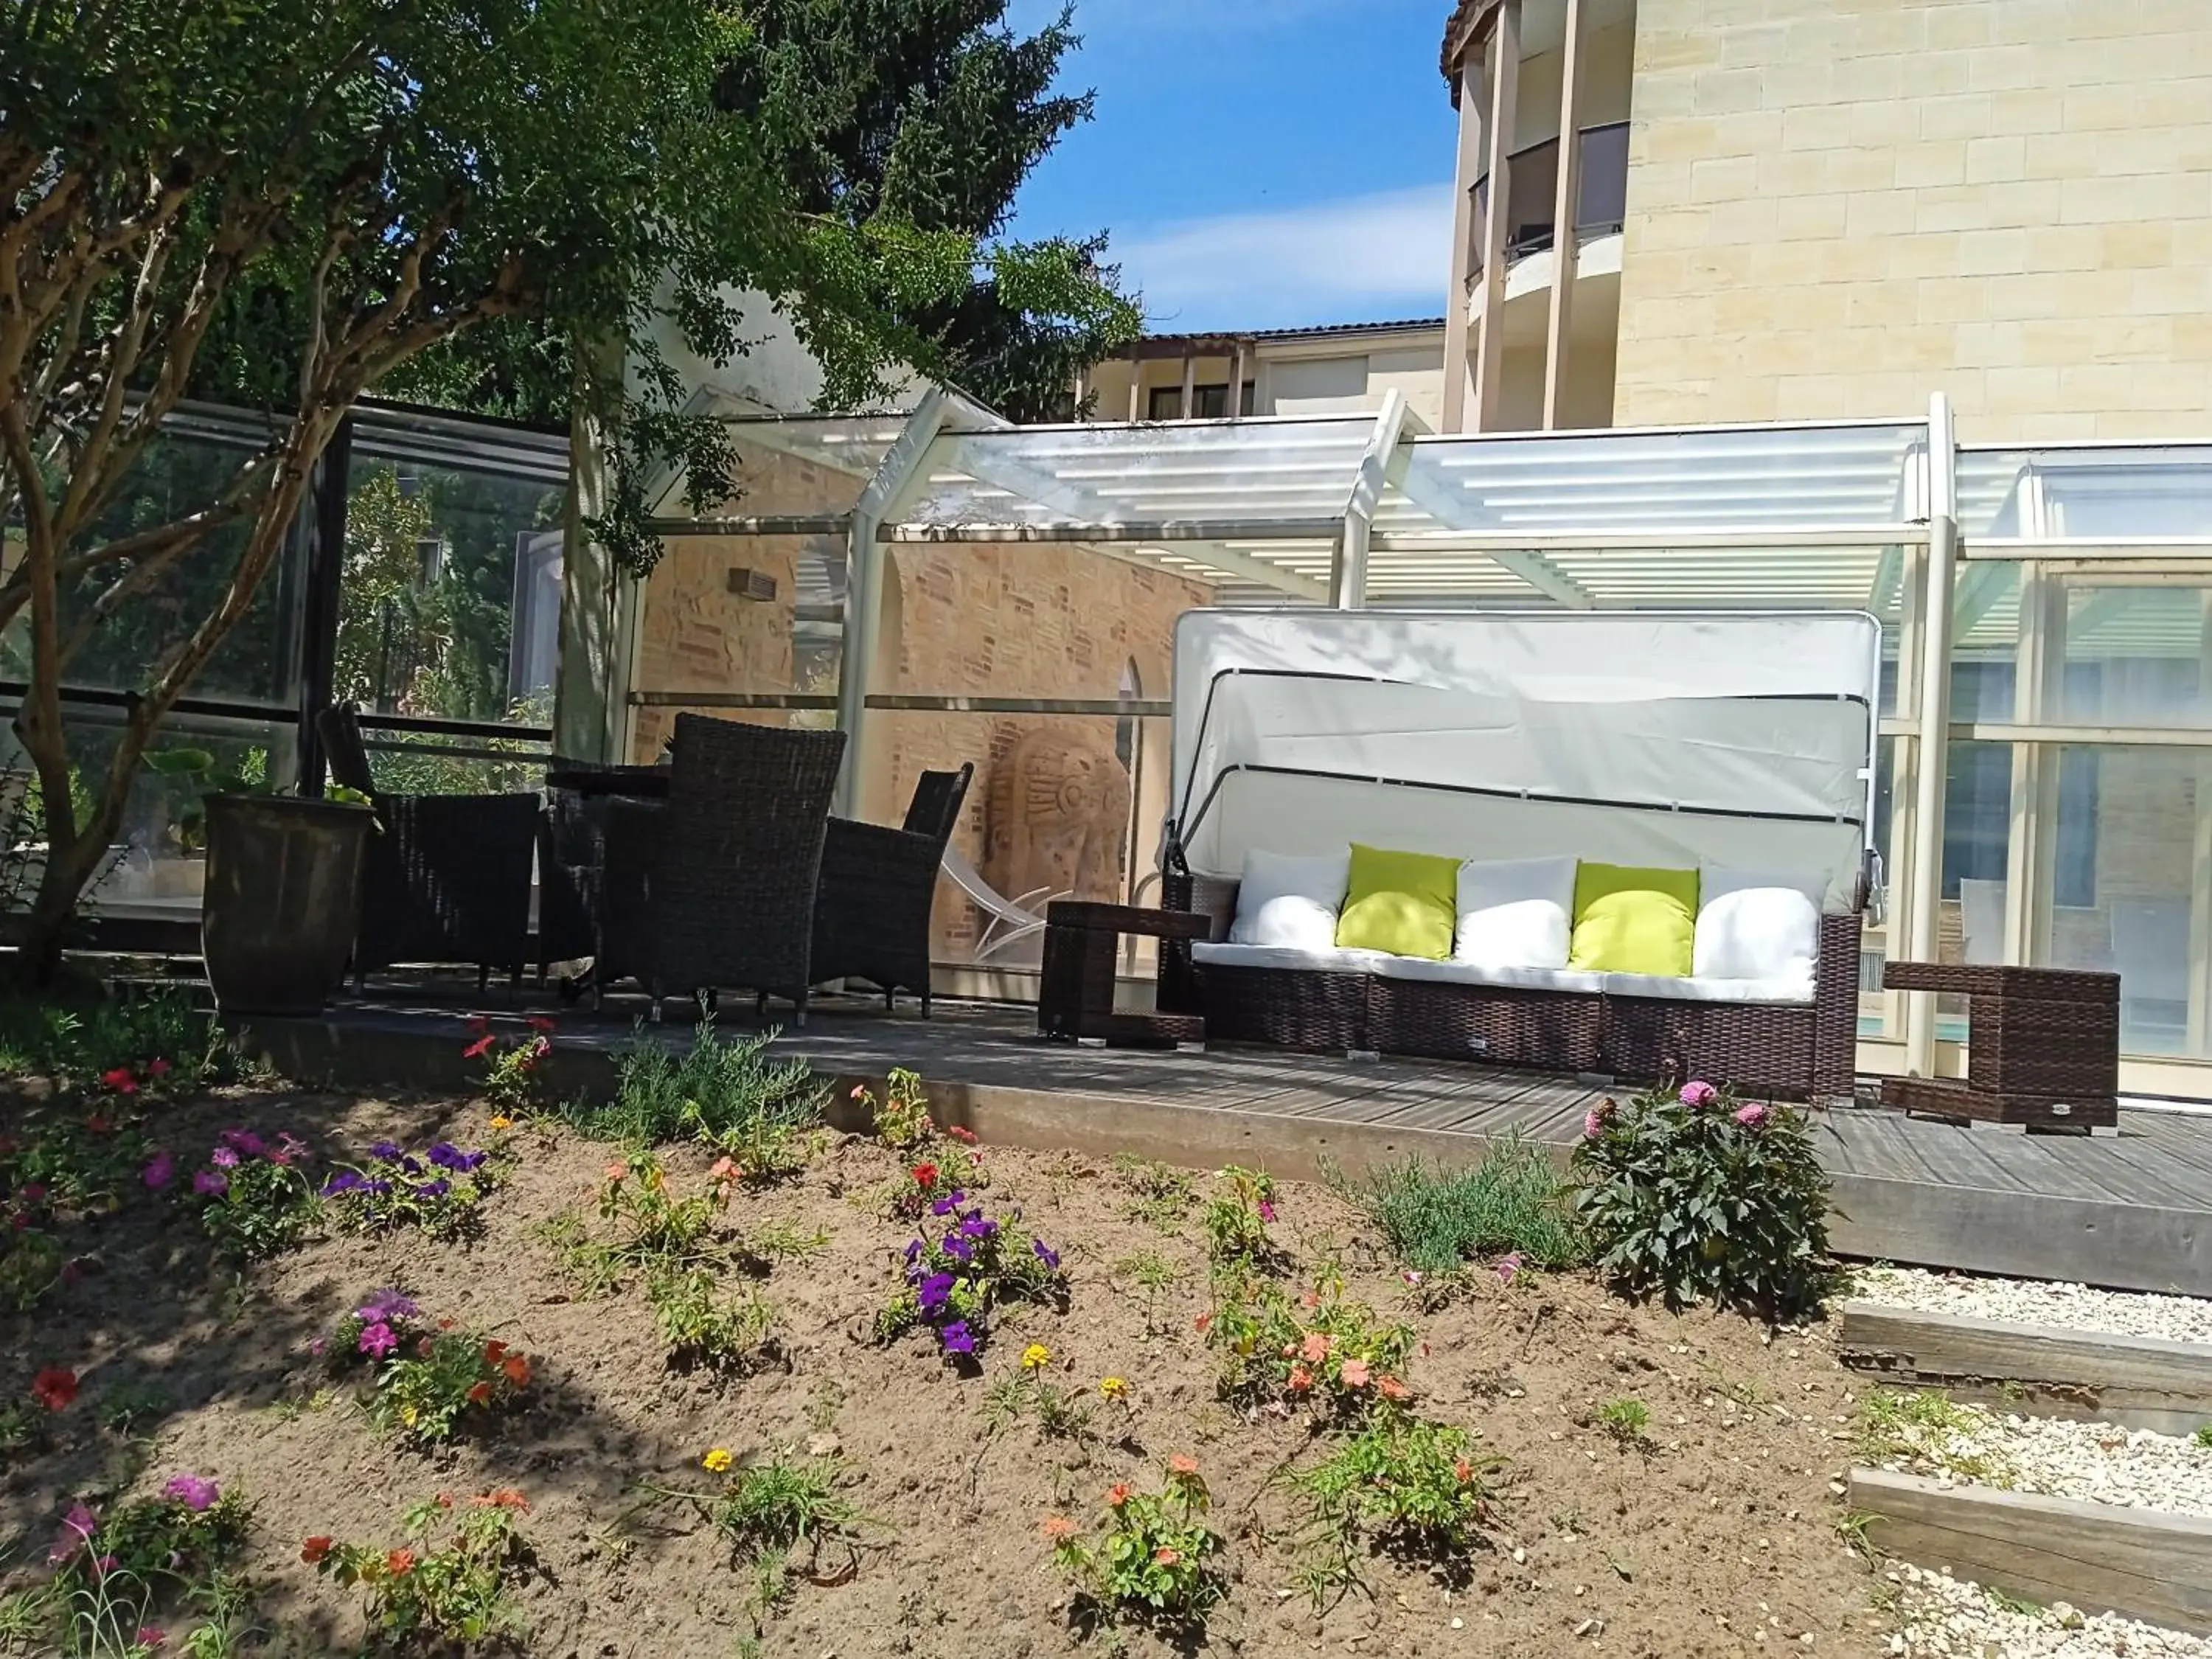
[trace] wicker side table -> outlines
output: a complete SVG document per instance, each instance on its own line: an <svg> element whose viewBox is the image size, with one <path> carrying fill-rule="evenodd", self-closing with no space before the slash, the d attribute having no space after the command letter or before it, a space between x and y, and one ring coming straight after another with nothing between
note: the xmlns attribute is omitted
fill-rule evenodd
<svg viewBox="0 0 2212 1659"><path fill-rule="evenodd" d="M1198 939L1211 936L1212 919L1206 915L1091 902L1061 901L1048 905L1043 945L1038 1022L1040 1033L1048 1037L1165 1046L1205 1041L1205 1022L1201 1015L1116 1012L1114 1003L1120 939L1127 934L1164 939Z"/></svg>
<svg viewBox="0 0 2212 1659"><path fill-rule="evenodd" d="M2120 980L2115 974L2029 968L1892 963L1884 969L1885 988L1966 995L1969 1000L1968 1077L1964 1080L1888 1079L1882 1085L1883 1103L1910 1112L1956 1119L2021 1124L2042 1132L2076 1133L2117 1125Z"/></svg>

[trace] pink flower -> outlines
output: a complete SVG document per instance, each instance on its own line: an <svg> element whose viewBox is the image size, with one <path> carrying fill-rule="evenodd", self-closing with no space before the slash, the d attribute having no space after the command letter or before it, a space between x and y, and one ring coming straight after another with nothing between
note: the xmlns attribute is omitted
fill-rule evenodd
<svg viewBox="0 0 2212 1659"><path fill-rule="evenodd" d="M88 1543L97 1528L96 1516L80 1501L72 1506L64 1519L61 1530L49 1553L50 1561L58 1563L68 1560Z"/></svg>
<svg viewBox="0 0 2212 1659"><path fill-rule="evenodd" d="M1702 1080L1692 1080L1683 1085L1679 1093L1679 1100L1685 1105L1695 1109L1711 1105L1718 1098L1718 1091L1711 1084Z"/></svg>
<svg viewBox="0 0 2212 1659"><path fill-rule="evenodd" d="M1355 1358L1346 1360L1341 1367L1340 1376L1346 1387L1352 1389L1364 1387L1370 1379L1370 1366L1366 1361Z"/></svg>
<svg viewBox="0 0 2212 1659"><path fill-rule="evenodd" d="M149 1162L143 1173L143 1182L149 1189L159 1191L166 1188L173 1183L176 1175L176 1165L174 1157L167 1151L158 1151Z"/></svg>
<svg viewBox="0 0 2212 1659"><path fill-rule="evenodd" d="M1606 1121L1604 1115L1595 1109L1585 1113L1583 1133L1586 1139L1595 1139L1603 1133Z"/></svg>
<svg viewBox="0 0 2212 1659"><path fill-rule="evenodd" d="M137 1085L131 1069L126 1066L118 1066L102 1073L100 1080L104 1085L114 1092L126 1095L137 1092Z"/></svg>
<svg viewBox="0 0 2212 1659"><path fill-rule="evenodd" d="M1275 1206L1268 1200L1263 1200L1259 1202L1257 1208L1258 1216L1263 1224L1271 1224L1276 1220Z"/></svg>
<svg viewBox="0 0 2212 1659"><path fill-rule="evenodd" d="M146 1070L149 1075L156 1079L165 1077L172 1069L171 1064L164 1058L157 1057L148 1064Z"/></svg>
<svg viewBox="0 0 2212 1659"><path fill-rule="evenodd" d="M216 1147L210 1155L210 1163L218 1167L227 1169L236 1167L240 1162L239 1153L228 1146Z"/></svg>
<svg viewBox="0 0 2212 1659"><path fill-rule="evenodd" d="M380 1322L366 1327L360 1334L357 1345L361 1352L379 1358L392 1352L398 1345L398 1339L388 1325Z"/></svg>
<svg viewBox="0 0 2212 1659"><path fill-rule="evenodd" d="M1747 1104L1737 1110L1734 1115L1735 1122L1747 1128L1755 1128L1760 1126L1767 1116L1768 1108L1761 1103L1753 1103Z"/></svg>
<svg viewBox="0 0 2212 1659"><path fill-rule="evenodd" d="M491 1033L487 1033L465 1048L463 1052L464 1058L471 1060L482 1057L495 1047L496 1039Z"/></svg>
<svg viewBox="0 0 2212 1659"><path fill-rule="evenodd" d="M1502 1283L1510 1283L1515 1275L1523 1265L1521 1255L1517 1252L1510 1252L1499 1259L1495 1265L1495 1270Z"/></svg>
<svg viewBox="0 0 2212 1659"><path fill-rule="evenodd" d="M166 1644L167 1633L159 1626L147 1626L138 1629L135 1638L137 1646L150 1650L156 1650Z"/></svg>

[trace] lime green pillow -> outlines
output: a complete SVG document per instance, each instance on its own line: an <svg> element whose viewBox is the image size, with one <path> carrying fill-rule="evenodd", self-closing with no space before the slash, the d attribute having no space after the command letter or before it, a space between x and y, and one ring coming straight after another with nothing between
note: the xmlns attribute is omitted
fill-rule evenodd
<svg viewBox="0 0 2212 1659"><path fill-rule="evenodd" d="M1459 860L1450 857L1379 849L1354 843L1352 847L1348 891L1338 921L1334 943L1340 948L1372 950L1402 956L1437 960L1449 959L1453 949Z"/></svg>
<svg viewBox="0 0 2212 1659"><path fill-rule="evenodd" d="M1569 966L1591 971L1686 977L1693 972L1695 922L1699 891L1699 872L1624 867L1584 861L1579 865L1575 890L1574 922Z"/></svg>

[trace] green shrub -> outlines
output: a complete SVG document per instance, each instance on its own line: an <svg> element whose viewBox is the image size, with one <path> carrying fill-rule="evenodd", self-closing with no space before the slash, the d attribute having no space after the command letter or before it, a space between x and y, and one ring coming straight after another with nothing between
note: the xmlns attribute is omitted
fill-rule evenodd
<svg viewBox="0 0 2212 1659"><path fill-rule="evenodd" d="M1480 1544L1501 1460L1480 1454L1470 1432L1389 1411L1379 1415L1358 1433L1340 1442L1325 1460L1290 1477L1291 1488L1310 1502L1316 1526L1334 1549L1347 1558L1354 1543L1362 1540L1393 1554L1442 1563Z"/></svg>
<svg viewBox="0 0 2212 1659"><path fill-rule="evenodd" d="M413 1651L477 1651L520 1643L526 1626L511 1596L535 1559L532 1549L515 1525L514 1512L525 1506L521 1493L507 1491L479 1497L457 1513L446 1498L417 1503L402 1517L405 1544L397 1548L310 1538L301 1557L342 1585L362 1589L371 1638L392 1649Z"/></svg>
<svg viewBox="0 0 2212 1659"><path fill-rule="evenodd" d="M1209 1492L1194 1460L1182 1456L1170 1459L1165 1484L1158 1494L1137 1492L1124 1482L1109 1488L1098 1540L1094 1543L1072 1522L1060 1516L1048 1516L1042 1528L1053 1545L1055 1562L1078 1587L1079 1615L1105 1624L1128 1618L1185 1630L1197 1625L1222 1591L1222 1582L1209 1561L1222 1547L1222 1540L1206 1522Z"/></svg>
<svg viewBox="0 0 2212 1659"><path fill-rule="evenodd" d="M606 1105L571 1107L568 1117L579 1130L594 1139L641 1146L689 1140L712 1147L732 1159L745 1180L769 1179L804 1164L806 1133L821 1123L828 1094L803 1060L775 1063L767 1057L776 1032L732 1041L720 1037L709 1018L701 1020L689 1049L678 1054L646 1038L629 1045L618 1057L619 1083L616 1100Z"/></svg>
<svg viewBox="0 0 2212 1659"><path fill-rule="evenodd" d="M1560 1270L1582 1261L1585 1246L1573 1212L1571 1194L1543 1149L1515 1138L1495 1145L1475 1166L1453 1170L1416 1157L1379 1167L1358 1182L1334 1170L1331 1182L1371 1218L1405 1265L1424 1273L1447 1273L1469 1261L1514 1254L1526 1267Z"/></svg>
<svg viewBox="0 0 2212 1659"><path fill-rule="evenodd" d="M1828 1182L1814 1154L1811 1127L1804 1112L1782 1105L1739 1104L1731 1092L1694 1081L1676 1092L1654 1090L1620 1109L1609 1102L1589 1115L1571 1164L1582 1183L1575 1204L1601 1269L1622 1292L1638 1298L1656 1294L1674 1310L1704 1300L1782 1320L1816 1309L1835 1279L1827 1255Z"/></svg>
<svg viewBox="0 0 2212 1659"><path fill-rule="evenodd" d="M1200 1322L1209 1346L1220 1357L1217 1387L1223 1398L1248 1406L1265 1401L1294 1410L1310 1405L1325 1416L1352 1418L1411 1398L1403 1376L1416 1340L1413 1328L1402 1323L1381 1323L1366 1305L1345 1297L1340 1282L1327 1280L1295 1299L1276 1284L1249 1279L1234 1285Z"/></svg>

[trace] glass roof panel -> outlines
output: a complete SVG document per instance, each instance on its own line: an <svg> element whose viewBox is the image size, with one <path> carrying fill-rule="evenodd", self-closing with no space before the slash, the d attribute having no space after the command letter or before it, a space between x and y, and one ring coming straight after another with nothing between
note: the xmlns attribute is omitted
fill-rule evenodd
<svg viewBox="0 0 2212 1659"><path fill-rule="evenodd" d="M1377 538L1395 550L1450 544L1455 538L1529 536L1535 545L1578 541L1592 548L1665 536L1684 549L1769 534L1801 545L1808 537L1834 531L1838 545L1873 545L1927 519L1926 426L1899 422L1830 427L1549 433L1522 437L1440 436L1418 438L1397 456L1374 526Z"/></svg>
<svg viewBox="0 0 2212 1659"><path fill-rule="evenodd" d="M722 509L730 514L748 517L793 515L834 518L849 514L907 425L906 416L723 416L737 458L736 491ZM680 502L672 500L665 510L683 511Z"/></svg>
<svg viewBox="0 0 2212 1659"><path fill-rule="evenodd" d="M2212 538L2212 446L2114 444L1961 450L1958 459L1959 520L1966 539Z"/></svg>
<svg viewBox="0 0 2212 1659"><path fill-rule="evenodd" d="M1147 540L1211 539L1226 534L1267 540L1277 532L1298 540L1332 535L1344 514L1376 417L1359 416L1139 425L1094 424L941 434L884 522L905 539L989 539L1115 530Z"/></svg>

